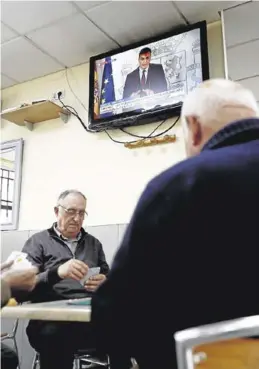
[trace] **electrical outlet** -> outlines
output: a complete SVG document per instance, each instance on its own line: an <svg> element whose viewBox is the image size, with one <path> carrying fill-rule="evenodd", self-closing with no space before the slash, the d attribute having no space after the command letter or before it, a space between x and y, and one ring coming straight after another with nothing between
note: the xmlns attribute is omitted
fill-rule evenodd
<svg viewBox="0 0 259 369"><path fill-rule="evenodd" d="M65 91L63 90L59 90L55 92L54 91L52 98L54 100L64 99L65 95ZM57 96L61 95L60 96L60 97Z"/></svg>

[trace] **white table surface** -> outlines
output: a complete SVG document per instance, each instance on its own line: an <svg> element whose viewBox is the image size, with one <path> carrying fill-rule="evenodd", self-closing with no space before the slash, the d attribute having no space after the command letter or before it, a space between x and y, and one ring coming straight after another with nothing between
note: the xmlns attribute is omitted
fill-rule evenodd
<svg viewBox="0 0 259 369"><path fill-rule="evenodd" d="M14 306L8 306L4 307L1 311L1 318L14 318L34 320L62 321L85 322L89 322L91 319L91 306L89 305L83 306L69 305L67 300L58 301L41 303L26 303L22 305Z"/></svg>

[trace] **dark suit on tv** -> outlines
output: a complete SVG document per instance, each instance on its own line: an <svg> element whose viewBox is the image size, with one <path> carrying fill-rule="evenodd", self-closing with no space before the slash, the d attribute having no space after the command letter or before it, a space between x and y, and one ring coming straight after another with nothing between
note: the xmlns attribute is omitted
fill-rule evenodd
<svg viewBox="0 0 259 369"><path fill-rule="evenodd" d="M146 83L144 88L151 90L155 93L163 92L167 90L167 84L163 68L161 64L149 64L148 72L147 77ZM139 67L127 75L123 93L123 99L128 98L132 95L131 94L143 89L143 87L141 84L139 71Z"/></svg>
<svg viewBox="0 0 259 369"><path fill-rule="evenodd" d="M135 357L139 363L141 369L168 369L176 368L174 333L187 328L259 313L258 276L258 239L259 169L259 119L247 119L230 124L213 136L205 146L199 155L184 161L162 173L149 183L138 204L127 230L121 246L115 258L108 278L99 288L92 301L92 323L95 327L99 343L105 350Z"/></svg>

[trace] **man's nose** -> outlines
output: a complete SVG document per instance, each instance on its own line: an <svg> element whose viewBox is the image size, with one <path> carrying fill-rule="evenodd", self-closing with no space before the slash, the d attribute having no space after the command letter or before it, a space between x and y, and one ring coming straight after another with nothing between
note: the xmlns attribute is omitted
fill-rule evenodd
<svg viewBox="0 0 259 369"><path fill-rule="evenodd" d="M76 213L74 216L74 220L78 222L80 221L80 218L79 213Z"/></svg>

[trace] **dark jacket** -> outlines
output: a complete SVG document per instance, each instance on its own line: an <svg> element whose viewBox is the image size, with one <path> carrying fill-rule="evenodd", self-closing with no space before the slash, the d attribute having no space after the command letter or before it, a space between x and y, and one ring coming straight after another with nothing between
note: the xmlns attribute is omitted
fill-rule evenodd
<svg viewBox="0 0 259 369"><path fill-rule="evenodd" d="M121 246L116 256L108 279L98 290L92 301L92 323L95 327L100 346L109 352L116 350L137 358L141 369L148 368L166 369L176 367L174 333L187 328L255 314L259 314L258 274L259 242L259 119L250 119L236 122L227 126L212 137L199 155L179 163L158 176L149 183L138 204Z"/></svg>
<svg viewBox="0 0 259 369"><path fill-rule="evenodd" d="M167 84L163 68L161 64L150 64L149 66L146 84L145 90L146 89L152 90L155 94L156 93L167 91ZM142 90L139 73L139 67L132 72L127 75L124 88L123 95L123 99L130 97L132 93Z"/></svg>
<svg viewBox="0 0 259 369"><path fill-rule="evenodd" d="M79 282L71 279L67 279L61 280L57 274L57 270L59 266L74 257L69 248L56 233L52 226L50 229L34 234L25 244L22 251L28 254L28 257L32 264L38 267L40 272L39 277L39 281L35 289L31 294L30 299L34 302L47 301L70 298L78 298L90 295ZM109 267L106 261L101 243L94 237L89 234L83 229L81 229L81 237L78 244L75 255L76 259L83 261L90 267L100 267L100 273L107 275Z"/></svg>
<svg viewBox="0 0 259 369"><path fill-rule="evenodd" d="M3 278L1 278L1 308L6 305L11 297L11 290L10 288Z"/></svg>

